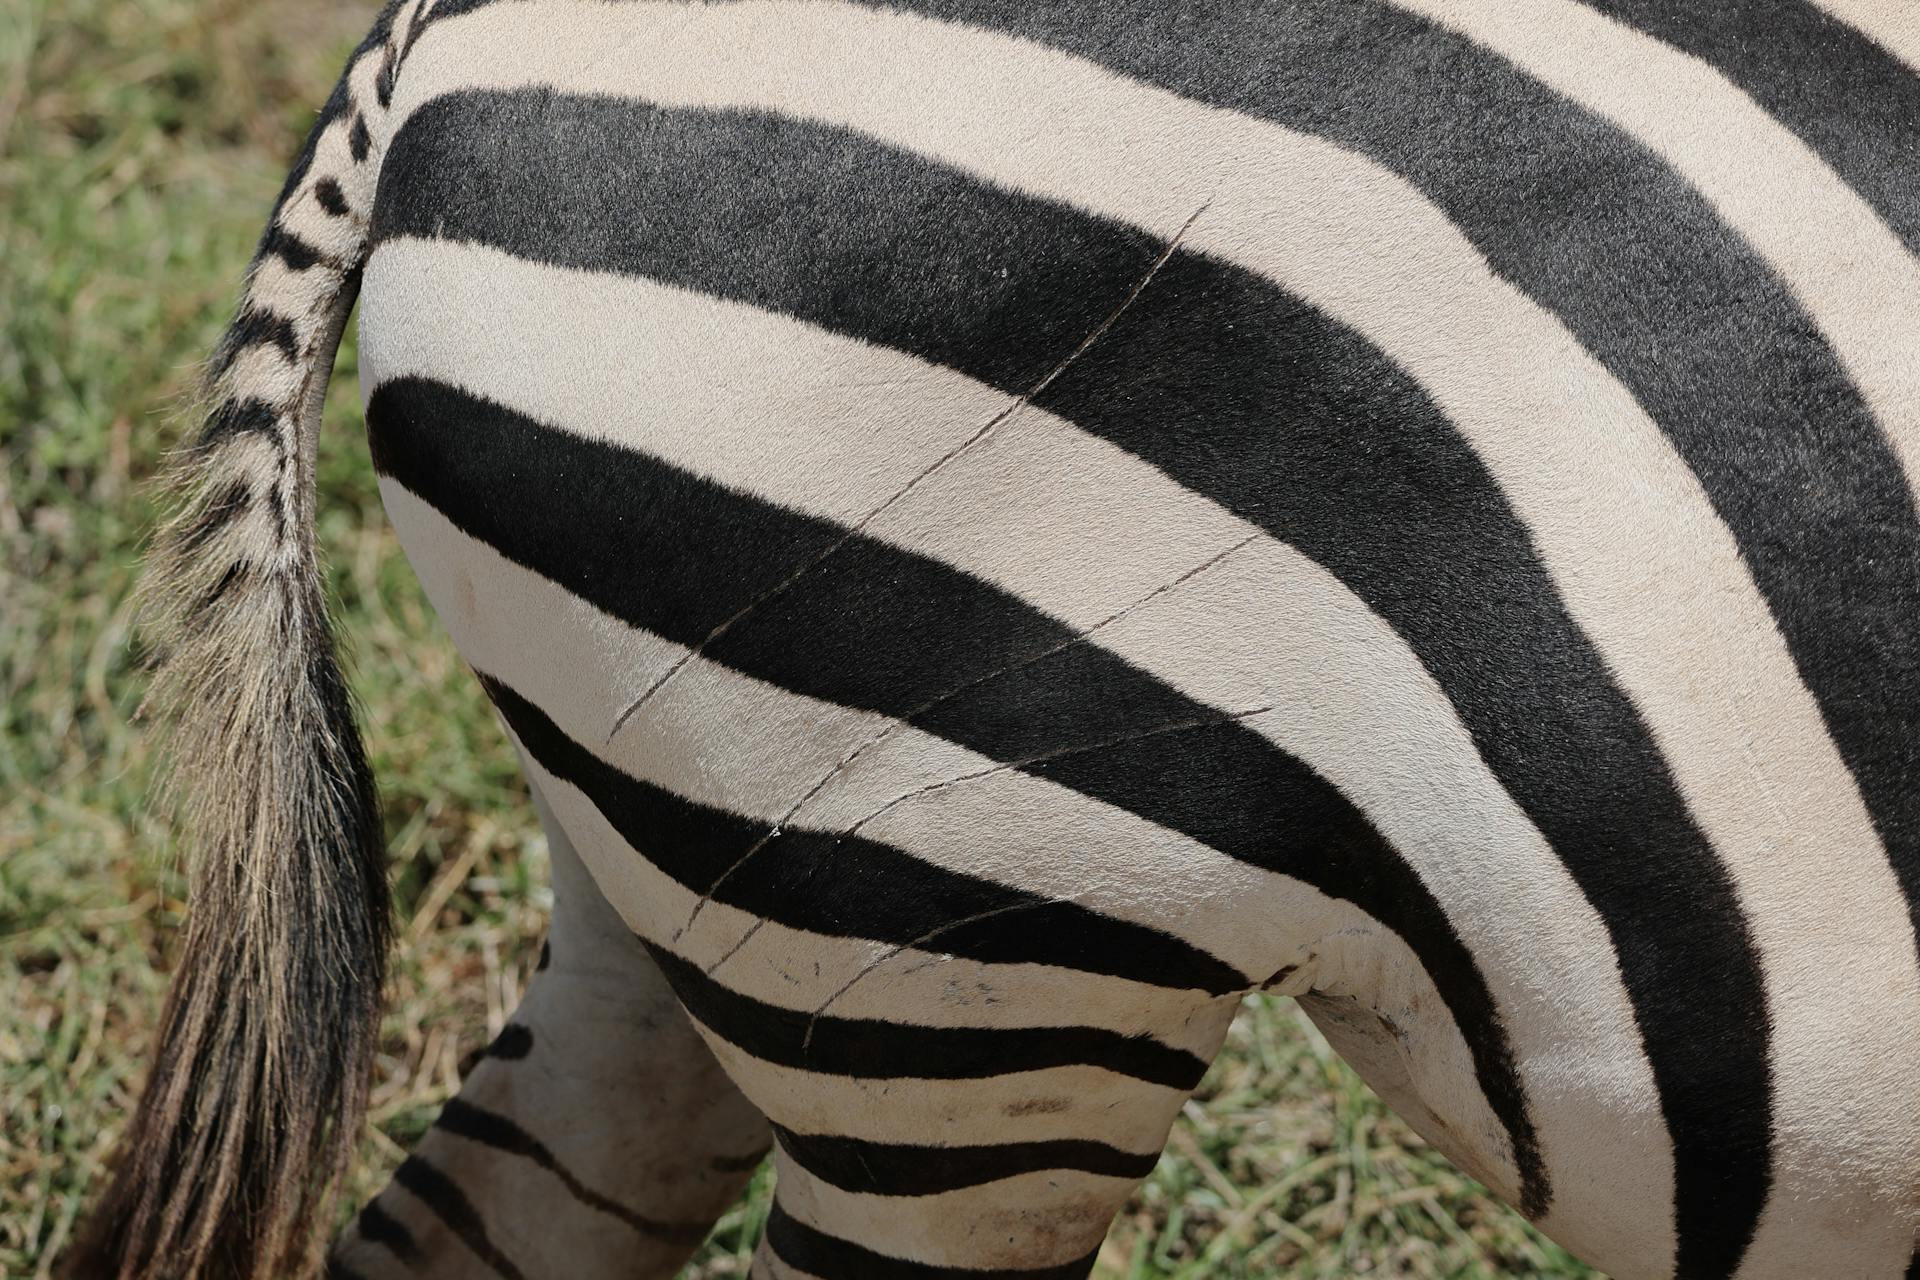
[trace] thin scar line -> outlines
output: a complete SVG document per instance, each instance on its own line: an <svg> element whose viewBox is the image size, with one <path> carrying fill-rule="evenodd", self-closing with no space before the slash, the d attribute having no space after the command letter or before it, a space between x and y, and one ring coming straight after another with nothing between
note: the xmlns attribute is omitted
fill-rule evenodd
<svg viewBox="0 0 1920 1280"><path fill-rule="evenodd" d="M1270 703L1251 708L1205 717L1193 717L1161 724L1146 730L1118 735L1096 742L1042 753L963 774L919 787L895 797L861 819L836 838L828 852L856 834L862 828L907 801L963 783L1030 766L1097 751L1123 744L1190 729L1208 728L1236 722L1273 711L1277 704Z"/></svg>
<svg viewBox="0 0 1920 1280"><path fill-rule="evenodd" d="M1122 317L1170 259L1201 214L1211 205L1210 198L1191 214L1118 306L1047 374L1011 404L994 415L973 434L913 477L898 491L871 510L819 554L715 627L710 633L680 657L617 716L606 738L610 743L632 716L694 658L757 608L781 594L855 538L858 534L922 483L991 434L999 426L1037 397Z"/></svg>
<svg viewBox="0 0 1920 1280"><path fill-rule="evenodd" d="M808 803L863 755L913 723L916 719L967 690L1028 667L1087 640L1102 629L1129 616L1143 606L1210 569L1264 535L1258 531L1225 548L1117 610L1089 628L1043 650L957 686L912 709L852 750L809 788L771 826L710 884L674 937L678 937L693 924L726 879L778 837Z"/></svg>
<svg viewBox="0 0 1920 1280"><path fill-rule="evenodd" d="M992 909L949 922L917 938L893 946L884 954L865 965L858 972L811 1012L801 1047L803 1058L809 1052L815 1025L825 1011L868 975L906 951L918 948L945 933L987 919L1015 912L1056 905L1073 899L1049 899L1013 904Z"/></svg>

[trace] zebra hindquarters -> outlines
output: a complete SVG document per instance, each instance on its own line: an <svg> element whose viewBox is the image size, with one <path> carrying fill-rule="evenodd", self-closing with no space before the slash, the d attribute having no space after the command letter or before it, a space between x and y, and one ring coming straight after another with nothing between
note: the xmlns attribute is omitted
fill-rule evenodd
<svg viewBox="0 0 1920 1280"><path fill-rule="evenodd" d="M437 43L480 28L452 17L424 39L397 97L362 326L369 429L389 514L438 612L480 676L599 887L643 942L731 1077L773 1122L783 1145L780 1201L765 1266L823 1277L916 1269L1084 1270L1108 1218L1150 1166L1242 996L1256 987L1337 993L1397 1018L1416 1061L1408 1103L1453 1156L1514 1201L1536 1207L1549 1188L1503 1008L1515 993L1448 922L1483 887L1488 790L1465 733L1377 620L1324 570L1208 491L1201 474L1256 423L1212 438L1174 413L1156 467L1103 407L1173 412L1113 384L1130 369L1173 373L1187 323L1240 306L1244 340L1285 342L1313 313L1274 302L1180 247L1205 228L1204 190L1150 236L1017 194L874 140L796 118L667 108L615 95L459 89L474 66L500 54L484 45L450 60ZM1461 800L1424 823L1380 788L1402 785L1410 738ZM1521 885L1527 910L1559 910L1559 881ZM1248 481L1293 482L1289 469L1228 469ZM947 225L951 243L900 230Z"/></svg>
<svg viewBox="0 0 1920 1280"><path fill-rule="evenodd" d="M1136 5L1117 23L1103 1L445 5L397 84L362 314L371 435L389 509L439 611L488 686L582 855L745 1089L793 1139L775 1256L819 1234L874 1252L963 1242L915 1210L1019 1181L1006 1148L1073 1165L1093 1144L1139 1158L1239 992L1298 993L1337 1046L1444 1152L1593 1263L1621 1277L1895 1276L1913 1257L1916 1092L1911 755L1918 520L1871 404L1907 406L1900 291L1856 287L1907 260L1872 219L1810 217L1774 199L1782 136L1749 132L1740 155L1650 126L1744 109L1724 84L1610 72L1677 65L1661 43L1562 4L1478 29L1521 61L1407 14L1428 7L1466 23L1485 5ZM1066 1070L1086 1083L1030 1097L1111 1103L1114 1132L1062 1127L1079 1106L994 1117L990 1081ZM946 1191L871 1146L994 1148L993 1180ZM1657 109L1598 115L1526 69L1535 64L1593 94ZM1827 282L1844 259L1855 285L1809 313L1784 281ZM1740 163L1765 200L1705 199ZM860 1275L864 1255L813 1253L815 1266ZM1080 1265L1066 1234L1043 1265Z"/></svg>

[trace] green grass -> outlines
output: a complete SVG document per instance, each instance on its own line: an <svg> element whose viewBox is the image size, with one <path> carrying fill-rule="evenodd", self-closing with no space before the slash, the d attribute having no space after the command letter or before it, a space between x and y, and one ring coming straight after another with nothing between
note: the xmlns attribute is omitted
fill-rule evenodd
<svg viewBox="0 0 1920 1280"><path fill-rule="evenodd" d="M173 412L216 333L284 168L371 7L281 0L0 0L0 656L0 1277L47 1275L136 1089L183 903L169 824L144 801L151 762L134 714L142 690L127 604L139 542L154 513L142 487L182 428ZM424 603L385 524L361 442L349 340L323 438L321 528L385 799L402 930L370 1131L351 1190L362 1196L380 1184L457 1083L462 1061L497 1032L525 983L548 908L541 840L499 728ZM1131 1279L1385 1275L1458 1277L1591 1275L1489 1198L1390 1115L1286 1002L1251 1002L1161 1163L1111 1233L1100 1274ZM742 1276L769 1187L764 1171L686 1275Z"/></svg>

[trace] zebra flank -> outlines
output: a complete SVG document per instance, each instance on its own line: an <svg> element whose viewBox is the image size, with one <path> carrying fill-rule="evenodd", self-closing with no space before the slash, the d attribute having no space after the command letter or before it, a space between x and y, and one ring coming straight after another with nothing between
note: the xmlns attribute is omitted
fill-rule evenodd
<svg viewBox="0 0 1920 1280"><path fill-rule="evenodd" d="M554 921L526 998L390 1184L332 1247L331 1277L671 1277L771 1149L778 1182L752 1274L772 1280L1032 1280L1089 1276L1109 1222L1149 1171L1249 992L1289 996L1422 1136L1580 1257L1622 1280L1920 1276L1920 323L1920 28L1900 0L728 0L410 0L388 10L350 65L274 215L213 377L206 433L181 466L190 498L155 552L163 704L177 708L205 854L157 1068L74 1276L298 1274L361 1110L386 939L377 814L322 614L312 546L311 448L332 347L358 284L369 445L387 511L427 595L509 730L553 854Z"/></svg>

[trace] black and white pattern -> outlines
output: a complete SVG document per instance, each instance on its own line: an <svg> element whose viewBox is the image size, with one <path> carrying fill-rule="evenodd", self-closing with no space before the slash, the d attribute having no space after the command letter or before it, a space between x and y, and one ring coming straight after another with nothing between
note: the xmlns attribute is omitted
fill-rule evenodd
<svg viewBox="0 0 1920 1280"><path fill-rule="evenodd" d="M541 799L562 885L552 956L514 1027L334 1258L340 1276L670 1274L773 1132L781 1182L755 1272L771 1277L1079 1277L1251 989L1296 995L1336 1045L1425 1136L1573 1249L1618 1277L1913 1276L1920 1215L1920 518L1920 12L1897 0L1290 0L1289 4L972 0L429 0L397 21L380 86L360 322L371 444L390 514L436 608L501 711Z"/></svg>

